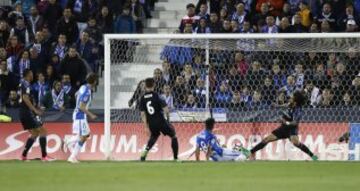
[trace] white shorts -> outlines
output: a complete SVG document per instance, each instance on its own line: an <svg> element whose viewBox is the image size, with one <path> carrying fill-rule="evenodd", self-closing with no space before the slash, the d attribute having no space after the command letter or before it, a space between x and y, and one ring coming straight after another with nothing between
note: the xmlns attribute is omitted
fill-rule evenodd
<svg viewBox="0 0 360 191"><path fill-rule="evenodd" d="M90 134L90 129L88 123L86 119L77 119L73 121L73 126L72 124L73 130L73 134L75 134L81 136L86 136Z"/></svg>
<svg viewBox="0 0 360 191"><path fill-rule="evenodd" d="M240 151L229 149L224 148L223 150L223 154L222 156L218 155L215 151L211 156L211 159L214 161L241 161L246 160L246 156L242 153Z"/></svg>

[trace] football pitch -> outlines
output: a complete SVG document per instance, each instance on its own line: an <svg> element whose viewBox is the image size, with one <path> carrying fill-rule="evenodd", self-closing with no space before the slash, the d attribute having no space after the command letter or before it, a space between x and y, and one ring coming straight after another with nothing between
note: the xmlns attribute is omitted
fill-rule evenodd
<svg viewBox="0 0 360 191"><path fill-rule="evenodd" d="M218 163L204 162L200 163L188 162L179 163L175 162L84 162L75 165L60 161L49 163L43 163L39 161L26 162L14 161L1 161L0 166L0 190L7 191L96 191L188 191L228 191L238 190L245 191L313 191L360 190L360 163L352 162L273 162L260 161L229 163Z"/></svg>

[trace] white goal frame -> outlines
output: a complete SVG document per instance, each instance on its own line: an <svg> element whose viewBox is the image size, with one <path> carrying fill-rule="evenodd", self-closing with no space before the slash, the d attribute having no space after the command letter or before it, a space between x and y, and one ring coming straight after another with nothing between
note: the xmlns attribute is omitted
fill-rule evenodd
<svg viewBox="0 0 360 191"><path fill-rule="evenodd" d="M150 39L172 39L176 40L187 39L250 39L315 39L348 38L360 38L360 33L299 33L265 34L258 33L254 34L104 34L104 47L105 51L104 66L104 111L104 139L105 137L104 146L104 155L107 160L111 159L111 116L111 71L111 59L110 61L111 55L110 40L115 39L119 40L126 39L134 40L139 39L139 40ZM206 63L209 64L209 56L207 55L206 58ZM208 48L206 51L208 55Z"/></svg>

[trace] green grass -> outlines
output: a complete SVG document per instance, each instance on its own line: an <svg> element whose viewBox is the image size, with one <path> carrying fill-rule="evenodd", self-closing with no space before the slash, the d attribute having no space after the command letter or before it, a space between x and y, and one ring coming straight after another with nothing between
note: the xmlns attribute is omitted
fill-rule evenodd
<svg viewBox="0 0 360 191"><path fill-rule="evenodd" d="M43 163L37 161L29 162L5 161L0 163L0 190L7 191L91 191L189 191L197 190L203 191L233 191L237 190L246 191L316 191L359 190L360 186L360 163L346 162L261 162L215 163L208 162L198 163L188 162L184 163L166 162L148 162L144 163L134 162L84 162L80 164L74 165L63 162Z"/></svg>

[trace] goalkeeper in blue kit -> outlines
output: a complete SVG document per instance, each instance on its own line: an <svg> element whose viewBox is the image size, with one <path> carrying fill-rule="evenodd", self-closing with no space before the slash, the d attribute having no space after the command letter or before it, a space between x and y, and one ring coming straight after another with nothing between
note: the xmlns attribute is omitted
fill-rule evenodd
<svg viewBox="0 0 360 191"><path fill-rule="evenodd" d="M306 98L304 93L300 91L295 91L292 96L290 102L288 106L288 112L283 112L282 119L282 123L280 127L276 129L268 136L264 138L261 142L251 149L251 159L255 160L255 153L260 150L264 148L268 143L282 139L289 139L295 147L299 148L302 151L310 156L314 160L318 160L318 157L311 152L308 147L299 141L298 133L299 123L303 114L302 110L302 106L306 103Z"/></svg>
<svg viewBox="0 0 360 191"><path fill-rule="evenodd" d="M196 141L196 149L195 151L196 161L200 161L200 152L203 151L207 154L206 155L207 160L211 159L213 161L239 161L246 160L250 155L250 151L249 151L244 148L240 146L238 148L230 149L224 148L220 146L216 138L216 137L212 132L213 128L214 130L215 120L212 118L210 118L205 121L205 130L204 130L197 136Z"/></svg>

